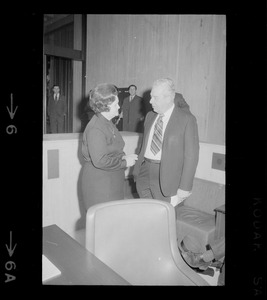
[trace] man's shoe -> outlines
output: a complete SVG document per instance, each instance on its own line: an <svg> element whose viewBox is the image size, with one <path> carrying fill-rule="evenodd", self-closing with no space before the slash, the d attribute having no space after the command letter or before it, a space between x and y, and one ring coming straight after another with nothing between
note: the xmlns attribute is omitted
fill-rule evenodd
<svg viewBox="0 0 267 300"><path fill-rule="evenodd" d="M189 252L182 252L181 254L185 261L190 267L194 268L198 268L201 270L206 270L211 264L211 262L206 262L202 259L201 254L196 254L192 252L188 251Z"/></svg>
<svg viewBox="0 0 267 300"><path fill-rule="evenodd" d="M217 269L221 269L223 265L223 264L224 263L219 260L214 260L212 261L210 266L213 267L215 267Z"/></svg>
<svg viewBox="0 0 267 300"><path fill-rule="evenodd" d="M178 248L183 258L188 265L193 268L197 268L201 270L205 270L210 266L212 262L205 262L202 257L202 253L195 253L187 249L183 242L183 240L179 245L179 247Z"/></svg>
<svg viewBox="0 0 267 300"><path fill-rule="evenodd" d="M196 272L199 274L207 275L213 277L215 272L214 273L214 269L213 269L209 267L205 270L196 269Z"/></svg>

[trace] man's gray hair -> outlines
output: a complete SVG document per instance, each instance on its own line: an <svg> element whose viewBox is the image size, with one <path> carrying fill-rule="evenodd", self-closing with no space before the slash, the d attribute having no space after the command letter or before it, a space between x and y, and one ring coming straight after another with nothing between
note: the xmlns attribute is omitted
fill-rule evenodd
<svg viewBox="0 0 267 300"><path fill-rule="evenodd" d="M153 87L160 86L164 86L166 88L166 92L171 95L174 96L175 94L175 86L173 80L169 78L163 78L159 79L155 81L154 80Z"/></svg>

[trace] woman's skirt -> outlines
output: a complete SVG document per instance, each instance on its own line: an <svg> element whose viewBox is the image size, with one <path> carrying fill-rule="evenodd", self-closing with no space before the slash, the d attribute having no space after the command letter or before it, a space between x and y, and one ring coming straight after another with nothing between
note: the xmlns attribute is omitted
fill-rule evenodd
<svg viewBox="0 0 267 300"><path fill-rule="evenodd" d="M89 207L99 203L116 200L124 200L124 182L125 176L124 169L113 171L108 171L96 168L89 162L86 162L83 167L82 180L82 193L85 207L87 211Z"/></svg>

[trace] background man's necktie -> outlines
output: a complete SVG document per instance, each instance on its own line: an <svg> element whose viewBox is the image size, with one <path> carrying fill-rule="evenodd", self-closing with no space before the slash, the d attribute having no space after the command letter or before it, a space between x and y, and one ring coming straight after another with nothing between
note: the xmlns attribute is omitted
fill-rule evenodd
<svg viewBox="0 0 267 300"><path fill-rule="evenodd" d="M160 150L162 146L162 142L163 124L163 120L162 122L163 115L160 115L158 118L154 127L154 132L151 144L151 150L154 155L156 155Z"/></svg>

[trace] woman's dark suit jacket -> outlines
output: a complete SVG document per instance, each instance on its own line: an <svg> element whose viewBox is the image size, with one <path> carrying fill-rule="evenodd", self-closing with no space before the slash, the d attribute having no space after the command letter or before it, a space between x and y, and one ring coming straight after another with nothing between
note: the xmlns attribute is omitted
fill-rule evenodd
<svg viewBox="0 0 267 300"><path fill-rule="evenodd" d="M85 163L83 166L82 181L82 189L83 197L86 209L95 204L113 200L122 200L124 197L124 185L126 162L122 157L126 154L122 151L125 144L119 132L116 128L113 123L100 114L96 115L95 114L87 125L83 135L82 148L82 152Z"/></svg>
<svg viewBox="0 0 267 300"><path fill-rule="evenodd" d="M188 191L191 191L193 185L193 181L199 157L199 146L198 129L196 119L190 112L188 109L184 110L182 109L176 104L168 123L164 134L160 170L160 185L162 192L165 197L176 196L178 188ZM147 114L145 121L143 142L141 150L134 168L133 174L136 180L138 176L141 164L144 160L144 155L150 130L153 123L158 114L152 111Z"/></svg>

